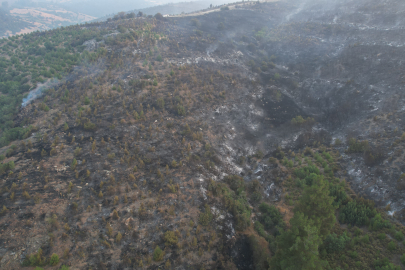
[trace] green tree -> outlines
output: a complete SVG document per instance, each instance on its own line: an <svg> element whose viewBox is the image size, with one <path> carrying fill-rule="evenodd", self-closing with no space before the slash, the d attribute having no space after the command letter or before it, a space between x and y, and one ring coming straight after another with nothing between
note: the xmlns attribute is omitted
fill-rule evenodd
<svg viewBox="0 0 405 270"><path fill-rule="evenodd" d="M164 254L164 252L159 248L161 247L157 246L156 247L153 254L153 260L155 261L159 261L163 260Z"/></svg>
<svg viewBox="0 0 405 270"><path fill-rule="evenodd" d="M53 255L51 256L49 264L53 266L58 264L59 262L59 257L58 255L54 253L55 254L51 254Z"/></svg>
<svg viewBox="0 0 405 270"><path fill-rule="evenodd" d="M77 160L74 158L71 165L71 169L74 170L75 170L75 169L77 165Z"/></svg>
<svg viewBox="0 0 405 270"><path fill-rule="evenodd" d="M300 212L304 213L307 217L313 220L315 226L320 228L320 235L323 239L329 234L330 230L334 225L336 221L335 212L336 207L332 205L334 198L328 195L330 192L328 183L324 180L323 176L319 176L315 179L315 183L311 186L307 186L304 191L297 205L294 210L294 212Z"/></svg>
<svg viewBox="0 0 405 270"><path fill-rule="evenodd" d="M165 244L168 246L176 244L178 242L178 238L177 237L173 231L166 231L164 235Z"/></svg>
<svg viewBox="0 0 405 270"><path fill-rule="evenodd" d="M316 226L314 221L310 219L302 213L296 212L294 216L290 221L291 228L287 231L282 231L276 240L277 244L277 250L275 255L271 261L271 269L295 270L298 269L304 270L315 269L324 269L327 262L320 259L319 256L318 248L322 241L321 237L319 235L319 227Z"/></svg>
<svg viewBox="0 0 405 270"><path fill-rule="evenodd" d="M164 99L162 98L158 98L157 100L157 104L160 109L163 109L165 104Z"/></svg>

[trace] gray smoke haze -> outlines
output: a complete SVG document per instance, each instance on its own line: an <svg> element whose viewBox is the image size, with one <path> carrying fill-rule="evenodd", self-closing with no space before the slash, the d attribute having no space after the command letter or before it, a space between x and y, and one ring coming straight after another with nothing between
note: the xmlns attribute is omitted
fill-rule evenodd
<svg viewBox="0 0 405 270"><path fill-rule="evenodd" d="M393 27L398 28L405 27L405 19L403 15L405 14L405 1L401 0L280 0L280 2L285 2L293 5L296 7L290 13L286 15L284 23L292 21L330 21L330 23L339 23L340 21L344 21L344 25L362 27L365 29L386 27L388 29ZM379 13L371 12L372 8L377 8L382 11ZM391 17L388 21L384 16L387 12L391 14Z"/></svg>
<svg viewBox="0 0 405 270"><path fill-rule="evenodd" d="M27 96L28 97L23 98L21 106L24 107L26 106L36 99L43 96L44 92L49 89L55 86L59 83L59 80L55 79L50 79L52 80L49 80L43 84L39 84L35 89L31 90Z"/></svg>

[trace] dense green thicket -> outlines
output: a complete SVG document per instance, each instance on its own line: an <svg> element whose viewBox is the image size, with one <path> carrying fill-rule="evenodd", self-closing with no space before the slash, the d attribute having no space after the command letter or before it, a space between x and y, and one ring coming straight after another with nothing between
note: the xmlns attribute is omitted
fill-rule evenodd
<svg viewBox="0 0 405 270"><path fill-rule="evenodd" d="M257 234L250 234L248 240L252 253L255 269L329 269L333 270L352 269L398 269L397 265L392 264L390 255L395 252L403 254L402 242L404 238L404 233L380 215L371 201L355 197L345 181L334 177L334 171L338 170L335 160L334 152L318 151L306 150L308 157L293 154L290 160L286 154L279 149L277 155L279 162L291 171L296 179L289 177L284 179L285 195L285 202L293 206L294 217L289 221L289 226L285 225L282 213L274 206L262 202L262 197L255 198L260 182L254 179L251 184L246 184L242 177L235 175L229 175L224 178L224 183L210 182L208 190L215 196L220 197L234 217L237 230L244 231L249 225L250 207L248 201L257 207L256 218L253 226ZM379 251L375 247L377 240L383 247L383 252ZM204 221L207 211L201 214L201 225ZM386 238L387 233L391 235L393 239L390 243ZM348 229L343 229L338 222L348 225ZM270 158L271 163L278 162ZM405 254L403 260L405 265Z"/></svg>
<svg viewBox="0 0 405 270"><path fill-rule="evenodd" d="M365 225L369 223L369 219L375 216L376 212L376 210L371 208L371 207L363 203L359 203L356 201L351 201L346 205L342 208L340 213L339 218L342 223L347 223L352 225L361 226Z"/></svg>
<svg viewBox="0 0 405 270"><path fill-rule="evenodd" d="M254 224L254 228L261 237L265 238L269 245L269 249L274 253L276 249L275 237L280 234L280 233L286 226L282 218L283 218L281 213L275 206L269 205L265 203L261 203L259 207L260 215L257 220Z"/></svg>
<svg viewBox="0 0 405 270"><path fill-rule="evenodd" d="M351 239L347 234L345 231L342 235L338 236L334 233L328 235L324 241L324 247L328 253L339 252L343 251L346 245Z"/></svg>
<svg viewBox="0 0 405 270"><path fill-rule="evenodd" d="M372 201L354 197L350 197L347 193L348 189L346 182L333 177L334 159L332 155L324 151L320 152L305 151L313 157L299 157L289 161L285 155L278 155L284 165L291 168L298 163L299 167L294 169L295 183L291 178L286 180L286 186L290 192L301 196L291 196L287 194L285 198L297 198L296 202L290 199L289 203L295 205L293 218L289 221L290 225L289 230L282 230L275 240L267 235L261 220L255 223L255 228L259 235L264 237L268 241L271 251L275 253L270 262L270 269L392 269L400 269L400 267L391 263L391 254L396 253L402 254L404 250L401 243L404 239L403 232L388 221L376 210ZM366 143L352 141L350 152L355 152L367 147ZM343 229L336 221L337 215L340 222L348 224L349 229ZM395 240L386 240L386 234L390 234ZM301 165L304 160L306 165ZM271 243L276 243L275 248ZM367 229L370 233L364 233Z"/></svg>

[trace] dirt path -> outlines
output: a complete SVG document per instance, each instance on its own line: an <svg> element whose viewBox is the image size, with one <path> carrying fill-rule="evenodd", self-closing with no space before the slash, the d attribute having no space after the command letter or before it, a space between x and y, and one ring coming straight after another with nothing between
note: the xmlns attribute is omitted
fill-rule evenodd
<svg viewBox="0 0 405 270"><path fill-rule="evenodd" d="M208 10L203 11L199 11L185 14L173 15L166 15L163 17L180 17L195 16L199 16L210 13L220 11L222 7L225 7L226 5L224 5L217 8L213 8ZM228 6L230 10L235 9L235 6L240 5L250 5L258 2L256 1L246 1L244 2L238 2L234 4L227 5ZM281 0L263 0L265 1L260 1L260 3L267 2L277 2Z"/></svg>

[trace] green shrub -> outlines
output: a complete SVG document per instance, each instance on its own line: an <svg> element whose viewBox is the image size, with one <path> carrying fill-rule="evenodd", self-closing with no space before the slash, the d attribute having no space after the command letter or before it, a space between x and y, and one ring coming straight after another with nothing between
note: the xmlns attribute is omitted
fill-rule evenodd
<svg viewBox="0 0 405 270"><path fill-rule="evenodd" d="M15 167L14 161L10 161L10 162L2 164L0 164L0 175L7 172L8 171L10 171L14 169Z"/></svg>
<svg viewBox="0 0 405 270"><path fill-rule="evenodd" d="M379 259L374 262L374 266L376 270L399 270L402 268L400 267L395 265L391 263L390 263L388 258L382 258L384 259Z"/></svg>
<svg viewBox="0 0 405 270"><path fill-rule="evenodd" d="M153 260L156 261L162 261L164 256L164 252L161 250L159 246L156 246L156 247L153 253Z"/></svg>
<svg viewBox="0 0 405 270"><path fill-rule="evenodd" d="M302 168L296 169L294 172L295 175L301 179L304 179L305 183L305 184L311 186L317 179L319 175L320 177L320 173L319 168L313 165L309 165Z"/></svg>
<svg viewBox="0 0 405 270"><path fill-rule="evenodd" d="M32 254L23 261L22 265L25 266L39 266L44 265L45 261L45 258L42 257L43 253L42 249L39 249L37 253L34 253Z"/></svg>
<svg viewBox="0 0 405 270"><path fill-rule="evenodd" d="M78 163L76 159L74 158L71 165L71 169L74 170L75 170L76 167Z"/></svg>
<svg viewBox="0 0 405 270"><path fill-rule="evenodd" d="M230 187L230 188L238 194L245 191L245 183L242 177L235 175L229 175L224 178L224 180Z"/></svg>
<svg viewBox="0 0 405 270"><path fill-rule="evenodd" d="M349 256L354 259L358 257L358 255L357 251L353 251L349 253Z"/></svg>
<svg viewBox="0 0 405 270"><path fill-rule="evenodd" d="M402 232L401 231L397 231L399 232L396 232L394 238L398 241L403 241L404 240L404 236Z"/></svg>
<svg viewBox="0 0 405 270"><path fill-rule="evenodd" d="M392 241L390 241L388 245L388 250L392 251L396 249L397 247L397 246L396 242Z"/></svg>
<svg viewBox="0 0 405 270"><path fill-rule="evenodd" d="M51 254L53 255L51 256L49 264L52 266L53 266L59 263L59 257L58 255L54 253L55 254Z"/></svg>
<svg viewBox="0 0 405 270"><path fill-rule="evenodd" d="M207 205L205 205L205 212L200 214L199 221L200 224L204 226L206 226L212 221L213 215L212 215L210 207Z"/></svg>
<svg viewBox="0 0 405 270"><path fill-rule="evenodd" d="M366 244L368 244L370 242L369 237L369 235L367 234L365 235L361 238L361 241Z"/></svg>
<svg viewBox="0 0 405 270"><path fill-rule="evenodd" d="M93 123L89 121L85 123L83 127L85 130L94 130L96 129L96 125Z"/></svg>
<svg viewBox="0 0 405 270"><path fill-rule="evenodd" d="M176 232L170 231L166 231L164 235L164 239L167 246L173 245L177 243L178 241L178 239L175 233Z"/></svg>
<svg viewBox="0 0 405 270"><path fill-rule="evenodd" d="M391 226L390 222L386 220L384 220L381 216L381 214L376 214L374 218L371 221L371 228L376 231L384 228L390 228Z"/></svg>
<svg viewBox="0 0 405 270"><path fill-rule="evenodd" d="M357 141L356 139L352 138L351 137L348 141L349 146L347 150L345 151L348 153L361 153L368 149L369 148L368 141Z"/></svg>
<svg viewBox="0 0 405 270"><path fill-rule="evenodd" d="M187 115L186 114L186 111L184 107L185 106L179 105L176 106L178 115L183 116Z"/></svg>
<svg viewBox="0 0 405 270"><path fill-rule="evenodd" d="M261 236L265 238L267 237L267 233L265 232L264 227L260 222L261 221L256 221L254 224L254 228L258 233Z"/></svg>
<svg viewBox="0 0 405 270"><path fill-rule="evenodd" d="M354 200L350 202L342 208L339 217L340 222L358 226L362 226L367 224L368 223L370 218L374 217L376 214L376 210L371 208L367 205L363 203Z"/></svg>
<svg viewBox="0 0 405 270"><path fill-rule="evenodd" d="M267 203L264 203L260 204L259 209L262 214L259 219L266 229L267 230L273 229L274 227L279 226L284 227L285 225L283 219L283 218L280 212L276 207L272 205L268 205Z"/></svg>
<svg viewBox="0 0 405 270"><path fill-rule="evenodd" d="M355 227L354 235L355 234L357 236L361 235L362 234L362 230L357 227Z"/></svg>
<svg viewBox="0 0 405 270"><path fill-rule="evenodd" d="M311 125L315 123L315 122L314 118L307 117L309 118L305 119L301 116L298 116L296 117L291 120L291 124L294 125L298 126L307 125Z"/></svg>
<svg viewBox="0 0 405 270"><path fill-rule="evenodd" d="M320 170L314 165L309 165L302 168L296 169L294 172L295 175L301 179L304 179L312 173L319 175L320 174Z"/></svg>
<svg viewBox="0 0 405 270"><path fill-rule="evenodd" d="M339 252L343 251L346 245L350 240L350 238L345 231L341 236L338 237L335 233L331 234L330 234L325 238L324 243L323 243L325 247L327 252L330 253Z"/></svg>
<svg viewBox="0 0 405 270"><path fill-rule="evenodd" d="M160 109L164 109L164 107L165 103L163 98L158 98L157 101L157 105Z"/></svg>

